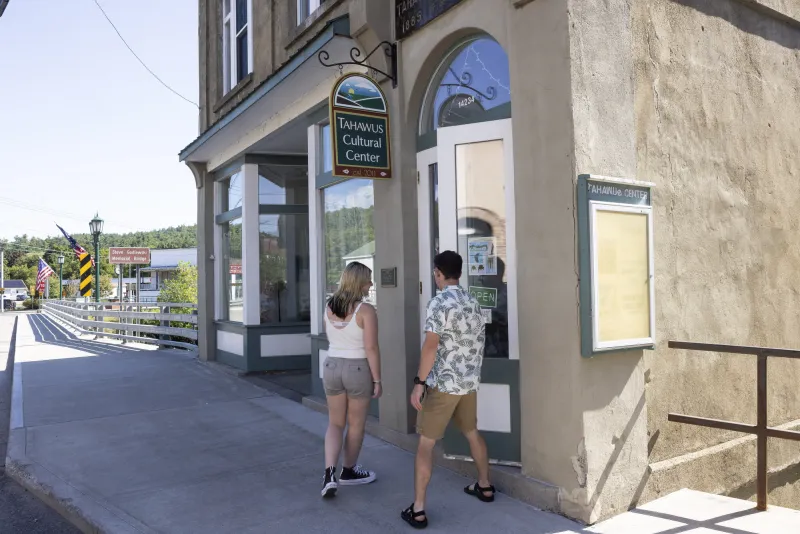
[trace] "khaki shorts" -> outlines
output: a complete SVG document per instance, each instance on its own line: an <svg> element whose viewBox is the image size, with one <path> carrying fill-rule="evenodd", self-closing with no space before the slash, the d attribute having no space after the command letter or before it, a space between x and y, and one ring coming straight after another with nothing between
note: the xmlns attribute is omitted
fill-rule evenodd
<svg viewBox="0 0 800 534"><path fill-rule="evenodd" d="M422 407L417 416L417 433L429 439L438 440L443 438L451 418L462 433L467 433L477 429L477 392L472 392L466 395L457 395L440 392L436 389L427 387L422 403Z"/></svg>
<svg viewBox="0 0 800 534"><path fill-rule="evenodd" d="M350 397L357 398L372 397L374 390L371 371L367 359L355 359L327 357L324 363L323 376L323 384L326 395L333 396L345 393Z"/></svg>

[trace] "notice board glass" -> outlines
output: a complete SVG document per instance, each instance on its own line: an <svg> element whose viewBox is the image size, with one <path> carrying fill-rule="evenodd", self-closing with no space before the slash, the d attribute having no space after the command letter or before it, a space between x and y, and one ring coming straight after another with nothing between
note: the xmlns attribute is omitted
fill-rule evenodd
<svg viewBox="0 0 800 534"><path fill-rule="evenodd" d="M594 205L593 214L594 257L593 266L595 273L596 347L600 348L605 344L614 344L635 340L648 340L652 339L650 311L649 220L649 210L626 208L622 210L601 205Z"/></svg>

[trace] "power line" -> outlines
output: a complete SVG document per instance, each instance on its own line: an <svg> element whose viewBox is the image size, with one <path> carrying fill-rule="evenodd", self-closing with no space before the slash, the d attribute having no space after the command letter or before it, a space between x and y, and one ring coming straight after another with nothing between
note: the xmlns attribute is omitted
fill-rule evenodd
<svg viewBox="0 0 800 534"><path fill-rule="evenodd" d="M62 212L39 207L12 199L4 197L0 197L0 204L4 204L15 208L52 215L78 221L85 222L85 216L81 216L67 212ZM113 220L111 220L106 222L108 222L116 226L130 230L135 231L132 227L121 224Z"/></svg>
<svg viewBox="0 0 800 534"><path fill-rule="evenodd" d="M94 2L125 45L132 54L151 75L167 89L182 99L200 109L198 104L180 94L161 79L158 75L154 73L134 51L121 34L115 25L108 16L98 1L99 0L94 0Z"/></svg>

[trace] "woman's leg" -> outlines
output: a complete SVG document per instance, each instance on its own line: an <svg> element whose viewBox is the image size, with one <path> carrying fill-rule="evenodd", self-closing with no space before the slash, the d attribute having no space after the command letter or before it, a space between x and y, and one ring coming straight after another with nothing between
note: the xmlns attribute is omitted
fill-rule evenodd
<svg viewBox="0 0 800 534"><path fill-rule="evenodd" d="M327 402L329 418L329 423L325 438L325 467L336 467L342 448L343 434L345 425L347 421L348 403L348 399L346 394L343 393L338 395L327 396Z"/></svg>
<svg viewBox="0 0 800 534"><path fill-rule="evenodd" d="M348 399L347 412L347 434L345 440L344 450L343 467L351 468L356 465L362 446L364 437L367 414L371 398L369 397L360 397L354 398L352 397Z"/></svg>

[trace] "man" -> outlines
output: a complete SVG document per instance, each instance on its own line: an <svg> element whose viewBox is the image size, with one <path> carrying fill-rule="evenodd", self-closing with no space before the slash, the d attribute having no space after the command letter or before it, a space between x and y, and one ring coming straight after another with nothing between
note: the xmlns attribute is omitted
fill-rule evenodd
<svg viewBox="0 0 800 534"><path fill-rule="evenodd" d="M465 492L485 502L493 502L495 491L488 478L489 466L486 445L477 428L477 391L479 386L485 339L485 326L479 302L459 285L463 263L461 256L452 251L445 251L434 258L434 274L436 285L441 291L428 305L425 328L426 332L419 367L410 401L418 412L417 425L419 441L415 464L415 499L412 505L401 513L401 517L415 528L425 528L428 522L424 511L427 487L431 478L434 446L443 437L448 423L452 418L467 440L478 472L478 482L465 487Z"/></svg>

